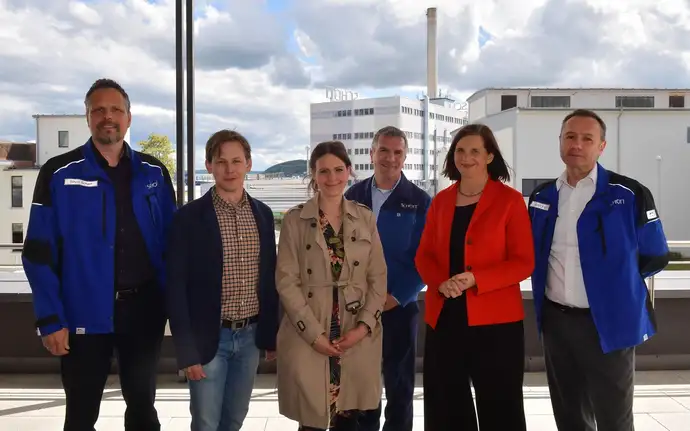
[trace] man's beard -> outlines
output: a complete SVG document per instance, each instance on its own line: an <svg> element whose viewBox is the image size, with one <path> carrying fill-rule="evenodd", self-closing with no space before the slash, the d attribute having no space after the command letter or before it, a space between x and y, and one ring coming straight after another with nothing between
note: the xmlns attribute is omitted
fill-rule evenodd
<svg viewBox="0 0 690 431"><path fill-rule="evenodd" d="M122 140L122 136L118 129L115 130L115 133L95 136L95 138L97 142L103 145L112 145Z"/></svg>

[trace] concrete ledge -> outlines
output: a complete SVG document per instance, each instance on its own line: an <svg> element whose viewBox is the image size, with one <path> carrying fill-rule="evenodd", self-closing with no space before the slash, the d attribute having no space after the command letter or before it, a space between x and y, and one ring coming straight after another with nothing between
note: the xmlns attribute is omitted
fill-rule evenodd
<svg viewBox="0 0 690 431"><path fill-rule="evenodd" d="M47 372L53 373L59 371L59 360L49 355L45 350L35 332L33 306L30 301L0 301L0 327L7 329L3 333L3 341L0 345L0 373L24 373ZM690 370L690 343L688 343L688 328L690 328L690 298L666 298L657 296L655 304L659 332L647 342L637 348L637 368L646 370L675 369ZM535 318L532 299L524 299L525 314L525 351L527 363L526 369L530 371L543 370L543 355ZM162 347L160 368L162 373L176 373L175 350L171 337L165 337ZM419 303L420 308L417 352L419 371L424 349L426 326L424 322L424 303L422 299ZM261 362L260 373L275 373L275 362Z"/></svg>

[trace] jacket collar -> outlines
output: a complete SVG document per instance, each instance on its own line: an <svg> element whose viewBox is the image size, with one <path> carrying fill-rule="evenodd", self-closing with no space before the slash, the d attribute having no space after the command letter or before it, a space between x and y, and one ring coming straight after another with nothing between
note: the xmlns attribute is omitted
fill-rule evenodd
<svg viewBox="0 0 690 431"><path fill-rule="evenodd" d="M316 192L314 196L303 204L300 214L301 219L319 219L319 192ZM355 203L347 199L343 198L343 205L342 212L354 218L358 218L359 216Z"/></svg>
<svg viewBox="0 0 690 431"><path fill-rule="evenodd" d="M89 139L82 148L82 153L88 163L87 163L93 174L105 178L109 178L103 168L101 159L105 158L99 153L94 144L92 138ZM137 172L141 166L141 161L136 152L132 150L129 144L125 140L122 157L130 158L133 169L133 174Z"/></svg>
<svg viewBox="0 0 690 431"><path fill-rule="evenodd" d="M608 193L609 189L609 173L598 161L595 168L588 176L595 181L595 190L594 197ZM540 199L544 200L545 199L552 203L557 202L559 194L561 177L557 178L553 184L542 192L540 192Z"/></svg>
<svg viewBox="0 0 690 431"><path fill-rule="evenodd" d="M213 241L209 246L222 255L222 239L215 208L213 200L213 189L211 189L202 196L197 199L203 204L202 216L206 227L211 230ZM264 212L262 212L258 202L250 194L245 191L245 195L250 205L255 218L261 244L265 244L268 239L273 228L272 224L268 223L267 217L264 217Z"/></svg>

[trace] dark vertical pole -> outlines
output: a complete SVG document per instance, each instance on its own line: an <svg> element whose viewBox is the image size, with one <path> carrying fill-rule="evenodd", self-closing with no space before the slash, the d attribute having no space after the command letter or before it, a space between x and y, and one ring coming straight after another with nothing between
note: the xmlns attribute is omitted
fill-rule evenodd
<svg viewBox="0 0 690 431"><path fill-rule="evenodd" d="M176 136L175 140L176 144L176 172L177 202L180 207L184 202L184 190L185 186L184 177L184 76L184 70L183 49L184 45L183 36L183 27L184 23L183 16L183 0L176 0L175 23L175 29L176 69Z"/></svg>
<svg viewBox="0 0 690 431"><path fill-rule="evenodd" d="M195 199L195 152L194 150L195 142L194 136L195 132L195 111L194 58L194 0L186 0L186 38L187 92L187 167L188 189L188 203Z"/></svg>

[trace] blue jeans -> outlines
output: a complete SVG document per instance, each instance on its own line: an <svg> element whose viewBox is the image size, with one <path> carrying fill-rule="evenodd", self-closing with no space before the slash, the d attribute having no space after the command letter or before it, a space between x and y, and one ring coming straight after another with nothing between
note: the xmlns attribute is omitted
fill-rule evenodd
<svg viewBox="0 0 690 431"><path fill-rule="evenodd" d="M196 381L189 381L191 402L190 409L192 420L191 431L239 431L248 412L249 404L260 358L260 351L255 344L256 322L238 330L221 328L220 338L218 351L212 361L202 366L206 378Z"/></svg>

